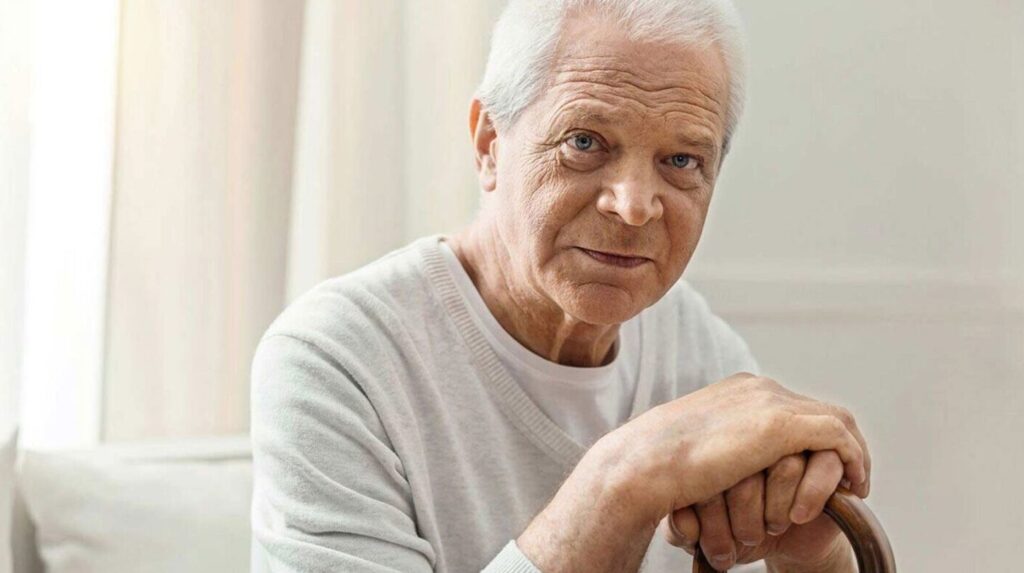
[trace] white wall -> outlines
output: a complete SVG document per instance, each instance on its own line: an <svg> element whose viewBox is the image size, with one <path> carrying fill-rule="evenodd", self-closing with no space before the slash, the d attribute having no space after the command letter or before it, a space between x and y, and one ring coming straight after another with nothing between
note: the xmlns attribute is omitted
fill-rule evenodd
<svg viewBox="0 0 1024 573"><path fill-rule="evenodd" d="M1024 504L1015 484L1024 467L1024 239L1024 48L1024 3L1003 1L818 2L739 0L750 33L751 73L750 108L715 198L704 241L689 274L721 313L745 335L768 373L804 393L845 404L855 411L872 447L876 470L870 503L888 530L903 571L1009 570L1019 561L1019 540L1024 534Z"/></svg>
<svg viewBox="0 0 1024 573"><path fill-rule="evenodd" d="M1016 120L1010 124L1016 136L1016 146L1012 163L1016 168L1016 190L1012 195L1014 223L1011 234L1011 248L1014 268L1018 274L1024 274L1024 191L1024 132L1024 104L1019 103L1024 101L1024 2L1013 2L1015 13L1010 20L1012 27L1016 32L1012 34L1012 48L1011 73L1015 81Z"/></svg>

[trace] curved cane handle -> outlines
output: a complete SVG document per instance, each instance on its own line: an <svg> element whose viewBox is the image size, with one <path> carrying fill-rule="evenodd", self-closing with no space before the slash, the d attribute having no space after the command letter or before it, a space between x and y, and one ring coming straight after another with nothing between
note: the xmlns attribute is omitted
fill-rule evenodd
<svg viewBox="0 0 1024 573"><path fill-rule="evenodd" d="M839 488L828 501L823 512L832 518L849 539L857 559L859 571L863 573L896 573L896 568L892 550L887 535L875 516L861 499L844 488ZM716 571L708 562L701 551L698 543L694 559L693 573L715 573Z"/></svg>

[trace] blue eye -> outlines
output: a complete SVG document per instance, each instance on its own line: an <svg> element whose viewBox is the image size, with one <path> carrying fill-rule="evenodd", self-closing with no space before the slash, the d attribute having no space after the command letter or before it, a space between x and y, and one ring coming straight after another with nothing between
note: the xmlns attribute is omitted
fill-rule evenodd
<svg viewBox="0 0 1024 573"><path fill-rule="evenodd" d="M571 139L575 148L581 151L589 151L594 145L595 141L592 136L585 134L576 134Z"/></svg>
<svg viewBox="0 0 1024 573"><path fill-rule="evenodd" d="M673 155L670 161L673 167L684 169L692 168L696 167L697 161L693 156L682 154Z"/></svg>

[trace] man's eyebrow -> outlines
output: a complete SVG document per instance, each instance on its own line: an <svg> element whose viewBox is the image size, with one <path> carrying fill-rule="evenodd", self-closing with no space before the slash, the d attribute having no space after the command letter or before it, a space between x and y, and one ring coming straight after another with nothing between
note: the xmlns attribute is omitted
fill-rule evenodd
<svg viewBox="0 0 1024 573"><path fill-rule="evenodd" d="M679 143L685 146L690 146L698 148L709 154L718 154L720 146L711 134L700 132L688 132L684 131L678 133L676 138Z"/></svg>
<svg viewBox="0 0 1024 573"><path fill-rule="evenodd" d="M577 122L583 122L601 124L610 124L615 123L615 119L604 112L588 108L573 108L560 111L556 114L554 124L559 125Z"/></svg>

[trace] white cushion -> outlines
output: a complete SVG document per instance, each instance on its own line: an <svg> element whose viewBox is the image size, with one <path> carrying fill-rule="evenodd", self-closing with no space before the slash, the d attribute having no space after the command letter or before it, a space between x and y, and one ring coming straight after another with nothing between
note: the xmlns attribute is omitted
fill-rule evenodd
<svg viewBox="0 0 1024 573"><path fill-rule="evenodd" d="M14 473L16 454L17 430L0 434L0 573L12 573L12 563L11 556L12 552L11 519L13 509Z"/></svg>
<svg viewBox="0 0 1024 573"><path fill-rule="evenodd" d="M28 512L36 526L38 549L49 573L61 573L102 571L107 573L148 572L240 573L249 571L251 476L251 464L247 451L242 455L220 446L200 447L200 455L194 457L185 446L159 446L152 448L120 447L81 452L50 453L23 451L20 481Z"/></svg>

